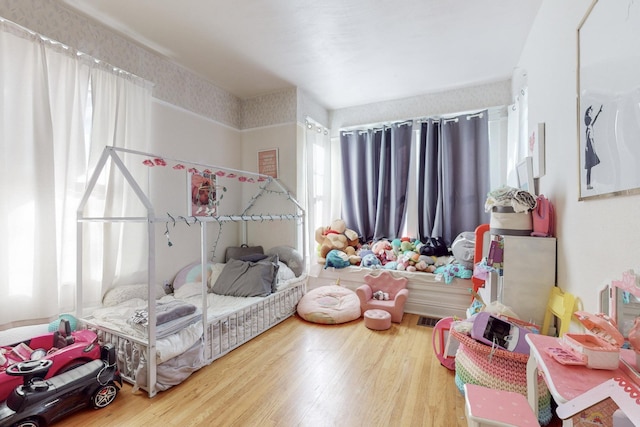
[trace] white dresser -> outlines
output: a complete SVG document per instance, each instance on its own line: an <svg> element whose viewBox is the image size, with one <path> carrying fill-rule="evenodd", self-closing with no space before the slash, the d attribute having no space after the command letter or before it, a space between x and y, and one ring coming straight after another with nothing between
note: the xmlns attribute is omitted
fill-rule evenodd
<svg viewBox="0 0 640 427"><path fill-rule="evenodd" d="M479 293L486 302L498 301L509 307L524 321L532 322L541 327L543 321L547 303L552 288L556 283L556 238L503 235L504 245L502 277L493 272Z"/></svg>

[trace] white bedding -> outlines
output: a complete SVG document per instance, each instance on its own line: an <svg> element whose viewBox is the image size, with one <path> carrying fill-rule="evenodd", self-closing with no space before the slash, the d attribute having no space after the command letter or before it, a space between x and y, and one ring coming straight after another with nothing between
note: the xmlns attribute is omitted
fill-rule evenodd
<svg viewBox="0 0 640 427"><path fill-rule="evenodd" d="M144 340L148 337L144 331L127 322L134 314L136 310L147 308L147 301L137 298L112 307L105 307L97 309L93 312L91 320L98 325ZM156 341L157 363L161 363L185 351L193 345L202 335L202 321L198 321ZM207 298L207 308L208 320L212 321L216 317L229 314L260 300L264 297L233 297L208 293ZM201 313L202 300L200 295L188 297L182 301L194 304L198 309L195 313L198 319ZM174 295L168 295L157 300L161 303L175 300Z"/></svg>
<svg viewBox="0 0 640 427"><path fill-rule="evenodd" d="M157 363L162 363L182 353L191 347L196 341L202 337L203 329L200 319L202 311L202 283L193 282L184 285L174 294L164 296L156 301L163 303L179 300L193 304L198 308L192 316L188 316L192 323L185 327L185 321L180 319L157 326L156 355ZM136 325L132 325L129 321L137 310L148 308L147 301L140 298L134 298L109 307L103 307L96 309L88 320L98 325L144 341L148 338L145 330ZM207 293L207 322L213 322L218 317L229 315L264 299L264 297L236 297ZM281 291L297 284L306 279L306 275L279 281L277 290Z"/></svg>

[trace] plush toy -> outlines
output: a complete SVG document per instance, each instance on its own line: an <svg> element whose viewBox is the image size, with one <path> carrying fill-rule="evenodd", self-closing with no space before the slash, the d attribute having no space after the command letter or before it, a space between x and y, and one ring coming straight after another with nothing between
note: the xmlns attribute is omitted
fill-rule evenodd
<svg viewBox="0 0 640 427"><path fill-rule="evenodd" d="M391 242L392 249L396 256L397 257L400 253L401 255L401 239L397 238L395 240L394 238Z"/></svg>
<svg viewBox="0 0 640 427"><path fill-rule="evenodd" d="M390 261L383 265L383 268L389 270L397 270L398 263L394 260L395 261Z"/></svg>
<svg viewBox="0 0 640 427"><path fill-rule="evenodd" d="M358 253L358 255L362 258L369 254L373 254L375 255L373 251L369 249L364 249L362 247Z"/></svg>
<svg viewBox="0 0 640 427"><path fill-rule="evenodd" d="M434 273L443 275L446 284L450 284L455 276L460 278L467 279L472 277L472 271L459 264L450 263L443 266L437 267L434 272Z"/></svg>
<svg viewBox="0 0 640 427"><path fill-rule="evenodd" d="M356 247L360 241L356 232L347 228L345 222L341 219L335 219L329 226L316 228L315 239L318 244L318 251L319 261L322 263L330 251L335 249L343 251L349 246Z"/></svg>
<svg viewBox="0 0 640 427"><path fill-rule="evenodd" d="M389 293L384 292L380 290L373 293L373 299L380 300L385 300L383 301L389 300Z"/></svg>
<svg viewBox="0 0 640 427"><path fill-rule="evenodd" d="M386 250L384 253L384 259L386 262L390 262L397 261L397 257L398 258L396 254L393 250Z"/></svg>
<svg viewBox="0 0 640 427"><path fill-rule="evenodd" d="M382 267L382 265L380 261L375 255L376 254L368 254L363 257L361 263L362 267L371 268L378 268Z"/></svg>
<svg viewBox="0 0 640 427"><path fill-rule="evenodd" d="M410 251L414 251L415 249L415 245L412 241L408 240L402 240L400 246L400 251L404 253L405 252Z"/></svg>
<svg viewBox="0 0 640 427"><path fill-rule="evenodd" d="M361 256L356 252L356 248L352 246L347 246L344 250L348 257L348 259L351 265L357 265L361 263Z"/></svg>
<svg viewBox="0 0 640 427"><path fill-rule="evenodd" d="M379 257L387 251L392 249L391 243L388 240L384 239L376 242L371 246L371 251Z"/></svg>
<svg viewBox="0 0 640 427"><path fill-rule="evenodd" d="M418 272L419 271L432 273L436 270L436 266L432 264L430 264L421 259L415 264L415 267Z"/></svg>
<svg viewBox="0 0 640 427"><path fill-rule="evenodd" d="M348 257L346 253L342 251L334 249L330 251L327 255L325 263L325 269L328 267L343 268L349 266L350 264Z"/></svg>

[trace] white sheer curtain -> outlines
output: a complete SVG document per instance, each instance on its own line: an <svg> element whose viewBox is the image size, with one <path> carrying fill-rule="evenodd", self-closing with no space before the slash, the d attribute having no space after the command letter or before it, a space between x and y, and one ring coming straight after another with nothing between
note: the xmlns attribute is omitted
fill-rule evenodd
<svg viewBox="0 0 640 427"><path fill-rule="evenodd" d="M313 238L315 230L319 227L328 225L331 221L331 174L331 155L329 130L307 117L306 122L305 142L306 174L307 185L303 187L307 189L305 197L306 223L307 227L305 231L310 238L308 252L310 256L306 258L312 265L316 264L316 248L317 244Z"/></svg>
<svg viewBox="0 0 640 427"><path fill-rule="evenodd" d="M100 152L104 146L115 144L139 149L146 146L151 89L143 81L132 84L130 80L79 54L72 49L46 39L0 18L0 84L3 94L0 110L0 234L3 238L0 254L0 329L35 323L46 323L60 314L74 310L76 235L76 210L92 165L90 152ZM119 264L112 259L103 264L102 275L111 271L110 278L121 274L139 260L133 256L133 262ZM91 82L99 82L101 73L111 74L111 82L89 88ZM113 195L106 207L126 194L112 185L110 190ZM122 246L122 238L107 239L109 249ZM132 253L145 245L141 242L128 248ZM100 298L103 289L96 288L94 298ZM105 97L117 100L109 103L99 101ZM106 93L116 93L114 99ZM95 105L89 103L92 94ZM87 115L93 111L101 114ZM91 252L98 248L92 245Z"/></svg>
<svg viewBox="0 0 640 427"><path fill-rule="evenodd" d="M509 108L508 113L508 142L507 165L507 184L514 187L518 187L516 171L516 164L520 161L528 154L528 87L521 87L514 102Z"/></svg>
<svg viewBox="0 0 640 427"><path fill-rule="evenodd" d="M109 145L148 152L148 124L150 120L151 93L150 86L131 76L113 72L103 67L94 67L91 71L93 108L89 155L89 163L86 169L86 183L105 145ZM94 305L100 301L105 291L115 284L134 283L146 283L147 241L146 224L134 223L86 223L84 232L85 248L83 272L85 272L83 292L85 306ZM120 173L112 171L100 177L96 190L91 195L102 197L90 199L89 208L93 209L92 216L147 216L142 205ZM139 164L139 156L133 164L124 156L123 161L143 190L148 185L147 168Z"/></svg>

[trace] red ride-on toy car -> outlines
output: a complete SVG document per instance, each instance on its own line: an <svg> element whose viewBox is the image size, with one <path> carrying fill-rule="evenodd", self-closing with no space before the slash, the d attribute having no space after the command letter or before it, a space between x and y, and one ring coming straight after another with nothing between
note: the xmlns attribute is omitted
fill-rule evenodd
<svg viewBox="0 0 640 427"><path fill-rule="evenodd" d="M116 364L116 354L113 345L107 344L101 348L101 360L94 360L78 366L68 371L45 380L41 378L48 376L47 372L53 363L51 359L28 360L7 367L7 374L22 379L22 383L10 394L5 402L0 403L0 427L34 427L47 426L82 408L91 407L98 409L105 407L114 401L122 384L122 380Z"/></svg>
<svg viewBox="0 0 640 427"><path fill-rule="evenodd" d="M69 321L61 318L58 330L11 346L0 347L0 402L5 401L11 392L23 382L20 377L8 375L6 371L9 366L21 362L37 360L51 360L52 362L45 378L49 378L91 361L99 359L101 356L96 334L88 330L82 330L71 332Z"/></svg>

